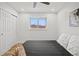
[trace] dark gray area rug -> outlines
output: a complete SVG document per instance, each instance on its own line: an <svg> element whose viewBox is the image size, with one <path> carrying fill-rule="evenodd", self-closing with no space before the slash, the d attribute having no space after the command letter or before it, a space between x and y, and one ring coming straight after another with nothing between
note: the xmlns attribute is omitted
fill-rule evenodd
<svg viewBox="0 0 79 59"><path fill-rule="evenodd" d="M28 41L27 41L23 44L25 49L25 51L28 57L29 56L72 56L68 51L64 49L61 45L54 40L47 41L49 40L45 41L39 41L41 40L37 41L38 40L34 41L36 40L32 41L30 40Z"/></svg>

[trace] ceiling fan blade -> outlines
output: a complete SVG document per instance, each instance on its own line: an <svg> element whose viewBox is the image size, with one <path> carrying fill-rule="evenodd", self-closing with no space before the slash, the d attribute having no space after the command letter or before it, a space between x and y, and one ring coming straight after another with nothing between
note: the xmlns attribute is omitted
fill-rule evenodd
<svg viewBox="0 0 79 59"><path fill-rule="evenodd" d="M47 5L51 4L48 2L39 2Z"/></svg>
<svg viewBox="0 0 79 59"><path fill-rule="evenodd" d="M34 2L33 4L33 8L35 8L37 4L37 2Z"/></svg>
<svg viewBox="0 0 79 59"><path fill-rule="evenodd" d="M77 10L76 15L79 16L79 8L77 9L75 10Z"/></svg>

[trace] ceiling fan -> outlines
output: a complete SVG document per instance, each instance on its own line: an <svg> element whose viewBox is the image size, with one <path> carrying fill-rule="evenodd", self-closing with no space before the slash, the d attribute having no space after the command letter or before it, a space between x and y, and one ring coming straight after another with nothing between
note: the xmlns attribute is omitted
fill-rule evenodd
<svg viewBox="0 0 79 59"><path fill-rule="evenodd" d="M50 3L48 2L39 2L46 5L50 5ZM33 4L33 8L35 8L37 4L37 2L34 2Z"/></svg>

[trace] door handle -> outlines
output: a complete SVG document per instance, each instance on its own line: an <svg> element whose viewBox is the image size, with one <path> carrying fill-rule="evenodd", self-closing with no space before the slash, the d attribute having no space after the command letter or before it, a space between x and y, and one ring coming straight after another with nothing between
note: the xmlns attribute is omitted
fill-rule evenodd
<svg viewBox="0 0 79 59"><path fill-rule="evenodd" d="M0 36L1 34L1 36L5 34L1 33Z"/></svg>

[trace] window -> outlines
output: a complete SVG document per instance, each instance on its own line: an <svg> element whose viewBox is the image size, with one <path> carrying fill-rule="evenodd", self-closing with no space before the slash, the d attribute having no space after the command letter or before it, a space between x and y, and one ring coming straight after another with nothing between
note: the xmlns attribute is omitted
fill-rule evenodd
<svg viewBox="0 0 79 59"><path fill-rule="evenodd" d="M33 28L46 28L47 24L47 19L45 18L31 18L30 21L31 19L30 27Z"/></svg>

